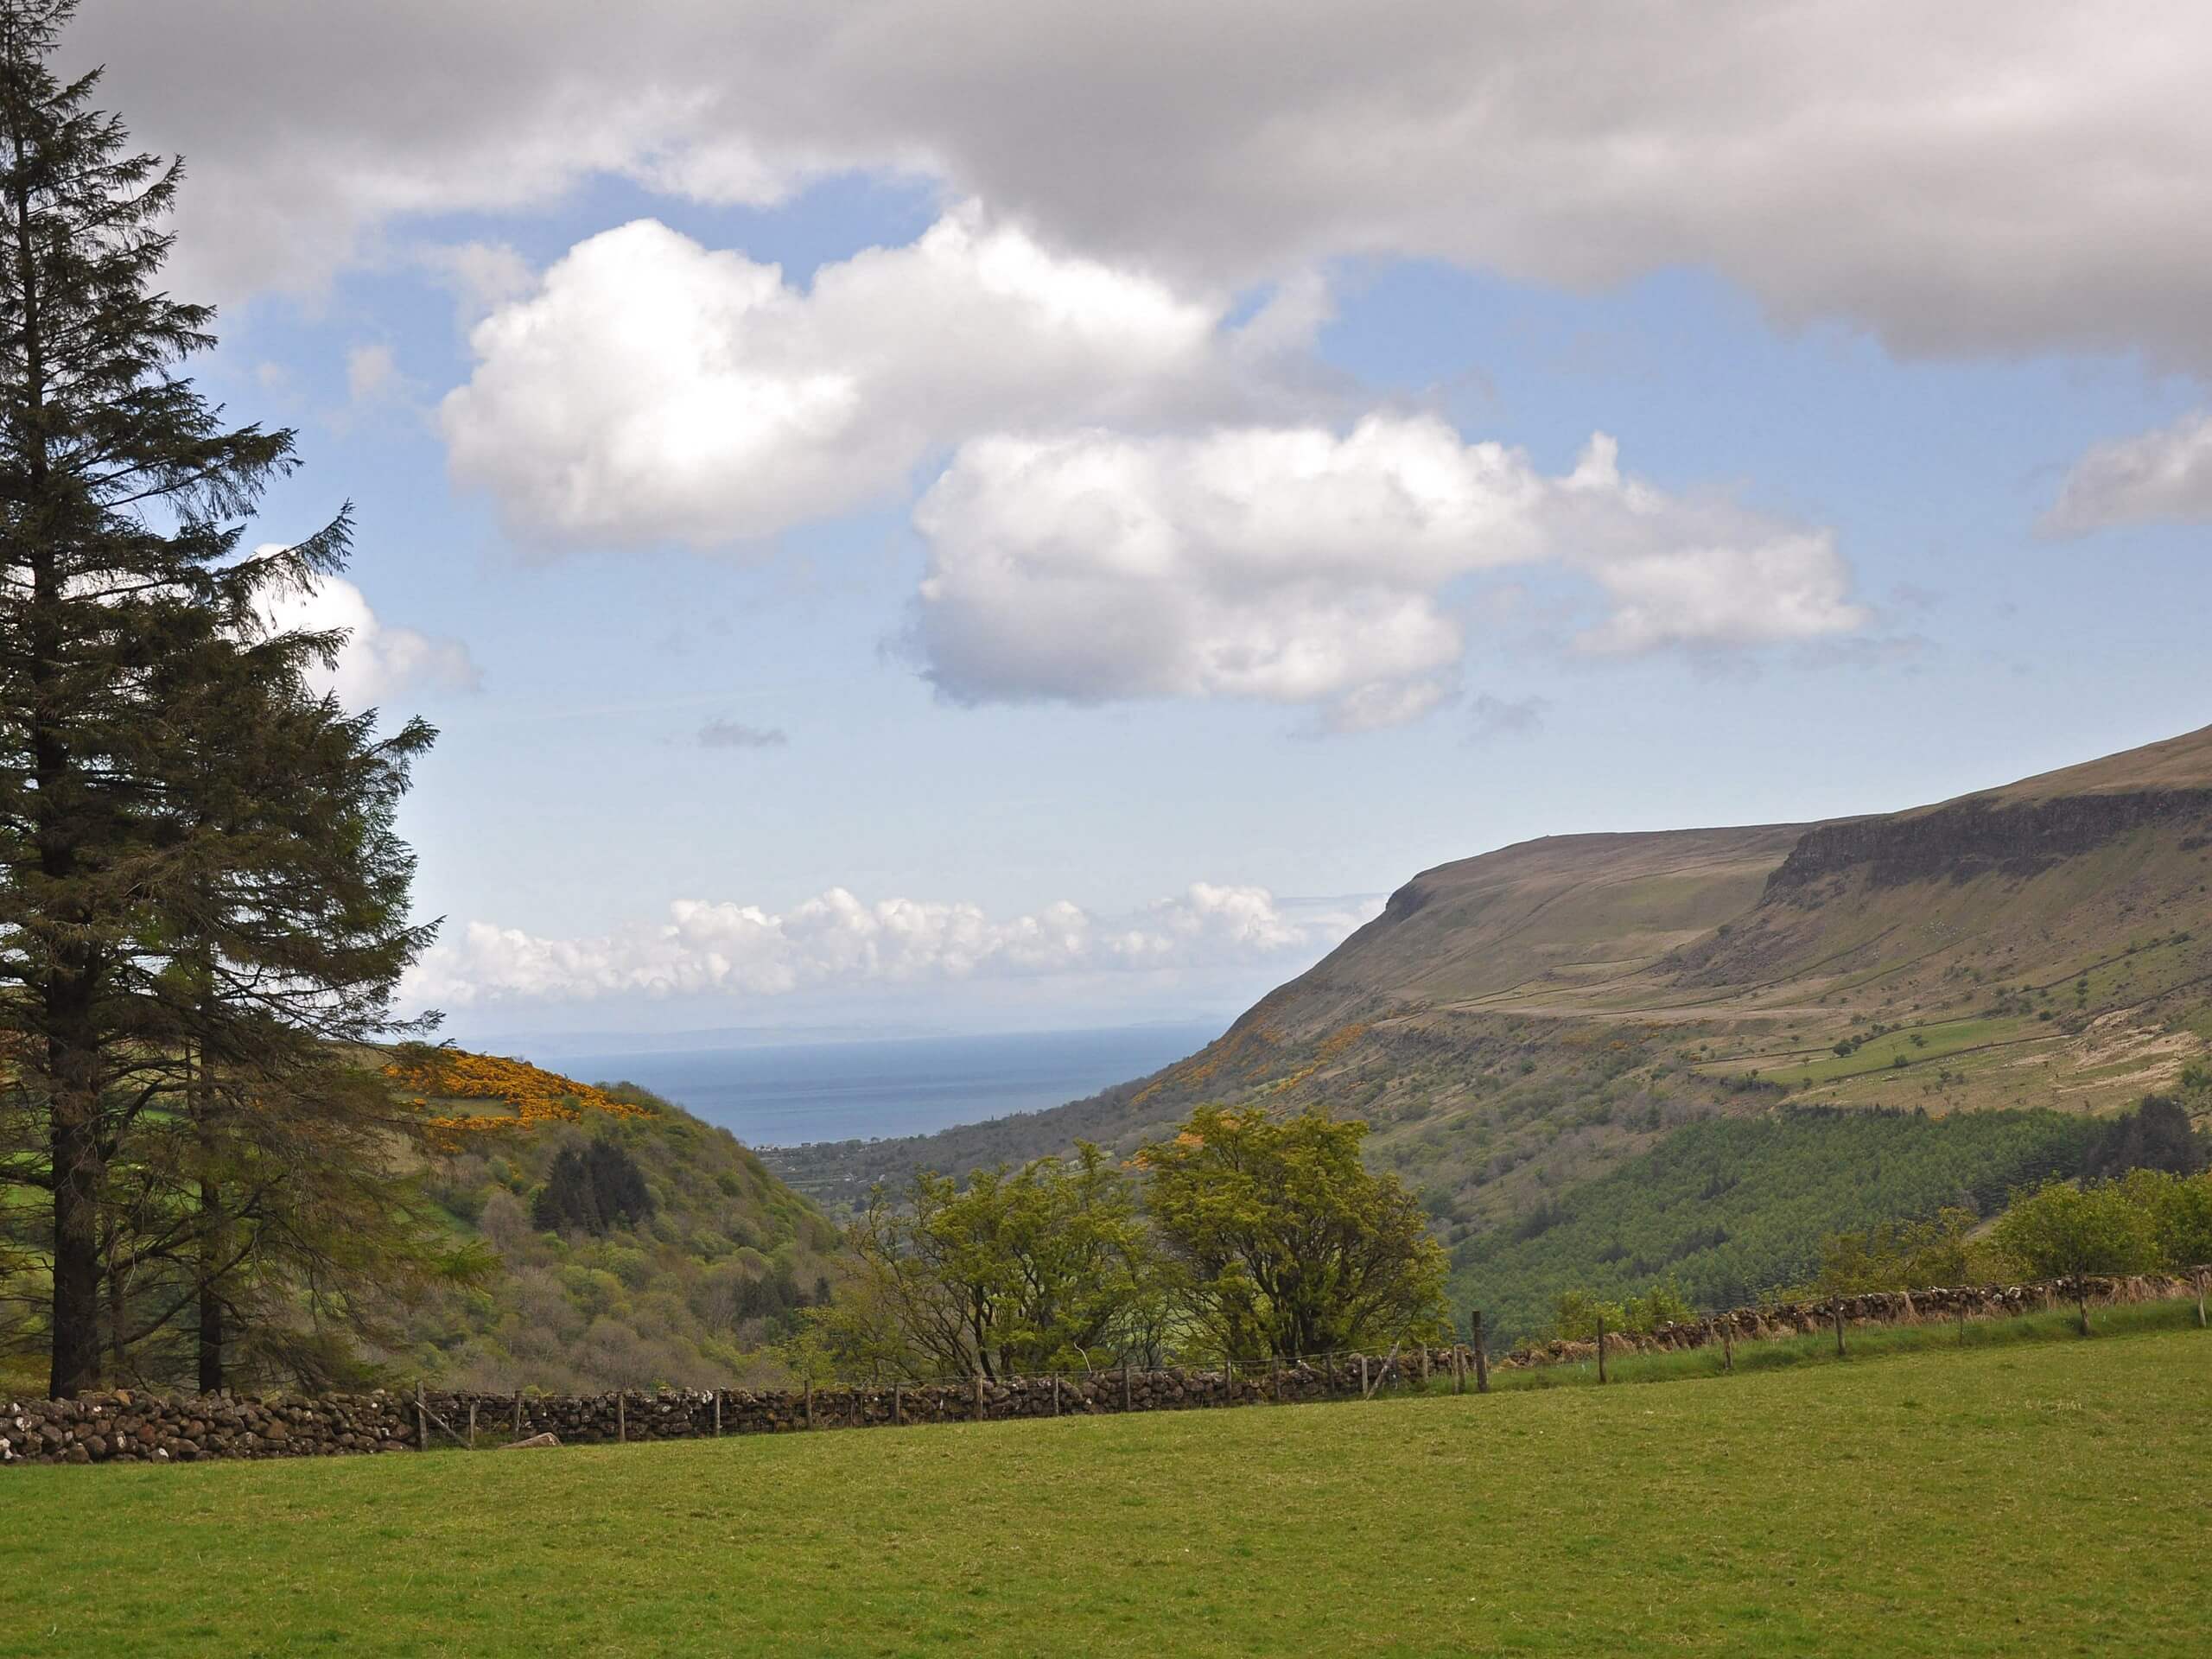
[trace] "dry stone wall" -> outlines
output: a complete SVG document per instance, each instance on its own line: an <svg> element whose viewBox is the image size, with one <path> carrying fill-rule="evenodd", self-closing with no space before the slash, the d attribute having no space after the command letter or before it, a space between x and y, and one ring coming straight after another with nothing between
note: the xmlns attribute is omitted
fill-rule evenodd
<svg viewBox="0 0 2212 1659"><path fill-rule="evenodd" d="M1607 1332L1608 1354L1682 1351L1734 1342L1782 1338L1831 1331L1840 1313L1847 1327L1899 1325L1943 1320L2014 1318L2082 1301L2092 1306L2170 1300L2198 1294L2211 1268L2199 1268L2181 1275L2092 1276L2033 1283L1870 1293L1815 1300L1786 1302L1738 1308L1694 1321L1666 1325L1649 1335ZM1492 1363L1500 1369L1587 1360L1595 1353L1595 1342L1551 1341L1525 1345Z"/></svg>
<svg viewBox="0 0 2212 1659"><path fill-rule="evenodd" d="M130 1390L10 1402L0 1415L0 1462L187 1461L383 1452L455 1445L499 1445L550 1433L565 1445L668 1440L763 1433L1221 1407L1325 1399L1370 1387L1401 1387L1419 1374L1417 1359L1337 1356L1332 1360L1281 1365L1255 1372L1236 1370L1103 1370L1086 1376L782 1390L623 1391L588 1396L394 1391L276 1399L223 1395L175 1396ZM1451 1365L1452 1350L1427 1350L1430 1373Z"/></svg>
<svg viewBox="0 0 2212 1659"><path fill-rule="evenodd" d="M0 1464L164 1462L378 1453L461 1444L499 1446L549 1433L564 1444L656 1441L819 1429L1214 1408L1348 1398L1449 1381L1472 1388L1475 1355L1459 1348L1400 1350L1385 1356L1342 1355L1254 1369L1103 1370L1088 1375L787 1390L626 1391L586 1396L391 1391L269 1399L233 1395L165 1395L135 1390L10 1402L0 1414ZM1608 1333L1607 1352L1660 1352L1702 1348L1731 1338L1745 1342L1831 1330L1840 1311L1847 1326L2011 1317L2075 1301L2075 1281L1889 1293L1741 1309L1639 1336ZM2078 1287L2091 1305L2171 1299L2197 1294L2201 1274L2082 1280ZM1499 1370L1588 1360L1595 1344L1554 1342L1525 1346L1491 1363Z"/></svg>

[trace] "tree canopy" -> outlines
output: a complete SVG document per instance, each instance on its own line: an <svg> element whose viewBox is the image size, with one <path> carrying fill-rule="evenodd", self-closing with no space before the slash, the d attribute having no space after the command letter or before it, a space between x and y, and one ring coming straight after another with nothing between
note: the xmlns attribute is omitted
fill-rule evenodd
<svg viewBox="0 0 2212 1659"><path fill-rule="evenodd" d="M1310 1110L1283 1117L1258 1108L1198 1108L1178 1136L1144 1147L1137 1159L1147 1174L1147 1208L1183 1273L1185 1310L1196 1346L1245 1359L1320 1353L1441 1336L1450 1329L1442 1299L1447 1261L1414 1197L1395 1176L1376 1176L1360 1160L1366 1124Z"/></svg>

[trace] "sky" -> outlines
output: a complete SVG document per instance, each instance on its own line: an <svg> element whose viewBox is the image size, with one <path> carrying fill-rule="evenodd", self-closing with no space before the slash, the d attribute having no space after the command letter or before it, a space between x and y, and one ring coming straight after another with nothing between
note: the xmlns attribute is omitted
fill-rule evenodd
<svg viewBox="0 0 2212 1659"><path fill-rule="evenodd" d="M1060 4L397 0L341 9L280 0L86 0L60 67L107 66L99 99L188 169L169 285L219 307L220 346L194 372L234 418L296 427L306 466L268 499L257 537L299 537L350 501L359 523L352 569L307 604L316 624L352 627L339 694L442 728L402 818L441 937L404 988L454 1033L986 1031L1226 1017L1319 957L1417 870L1541 834L1822 818L1937 799L2205 725L2212 375L2212 13L2197 4L1643 3Z"/></svg>

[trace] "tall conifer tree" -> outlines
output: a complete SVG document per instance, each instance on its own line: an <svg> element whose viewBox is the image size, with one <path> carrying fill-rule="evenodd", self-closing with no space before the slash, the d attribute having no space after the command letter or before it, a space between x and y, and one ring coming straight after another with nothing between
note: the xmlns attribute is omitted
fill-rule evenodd
<svg viewBox="0 0 2212 1659"><path fill-rule="evenodd" d="M411 859L391 832L391 806L430 733L417 724L379 744L366 721L308 695L304 676L342 643L336 635L271 632L272 602L343 568L346 519L290 545L244 551L245 521L269 483L294 466L294 434L228 425L180 369L213 342L209 309L174 301L156 286L181 167L130 149L120 120L92 106L98 73L61 82L47 67L76 0L0 0L0 989L12 1115L32 1131L0 1173L51 1193L51 1390L63 1395L92 1385L102 1370L101 1288L121 1302L122 1267L175 1221L146 1195L155 1163L125 1149L140 1125L190 1123L203 1150L180 1179L194 1192L199 1286L211 1289L247 1260L221 1178L245 1150L302 1158L321 1109L338 1110L327 1039L364 1039L388 1028L391 988L428 936L404 921ZM111 1309L112 1347L128 1348L130 1313ZM120 1156L131 1160L129 1205L111 1177Z"/></svg>

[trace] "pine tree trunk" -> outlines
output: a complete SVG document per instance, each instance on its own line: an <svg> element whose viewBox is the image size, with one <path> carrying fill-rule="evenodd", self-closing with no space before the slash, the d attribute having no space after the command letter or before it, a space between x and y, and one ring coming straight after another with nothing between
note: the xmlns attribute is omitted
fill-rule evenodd
<svg viewBox="0 0 2212 1659"><path fill-rule="evenodd" d="M198 1289L199 1305L197 1386L201 1394L218 1393L225 1385L223 1365L224 1325L223 1306L212 1276L206 1270L203 1255L203 1268Z"/></svg>
<svg viewBox="0 0 2212 1659"><path fill-rule="evenodd" d="M61 1084L54 1101L50 1133L54 1230L51 1305L52 1348L49 1393L59 1399L92 1389L99 1382L101 1262L97 1224L102 1173L95 1126L82 1093ZM67 1074L57 1065L57 1083Z"/></svg>
<svg viewBox="0 0 2212 1659"><path fill-rule="evenodd" d="M50 945L41 997L47 1036L54 1239L50 1392L57 1399L90 1389L99 1382L102 1258L98 1224L105 1174L99 1132L99 1046L94 1016L94 973L79 944ZM41 806L60 816L72 794L69 760L62 743L41 732L35 743ZM49 820L40 826L41 873L60 887L77 875L76 850L65 827Z"/></svg>
<svg viewBox="0 0 2212 1659"><path fill-rule="evenodd" d="M222 1193L215 1169L216 1150L213 1112L213 1092L206 1084L203 1058L189 1087L200 1162L198 1176L199 1211L196 1245L196 1291L198 1306L197 1381L201 1394L213 1394L223 1389L224 1312L219 1284L225 1241Z"/></svg>
<svg viewBox="0 0 2212 1659"><path fill-rule="evenodd" d="M128 1290L118 1230L111 1227L102 1248L107 1281L109 1355L108 1376L120 1379L127 1371L126 1333L128 1312Z"/></svg>
<svg viewBox="0 0 2212 1659"><path fill-rule="evenodd" d="M100 1376L100 1328L103 1255L99 1233L99 1208L105 1182L99 1128L98 1046L92 1027L90 977L57 963L44 988L51 1100L49 1129L54 1221L51 1318L52 1350L49 1392L58 1399L96 1388Z"/></svg>

